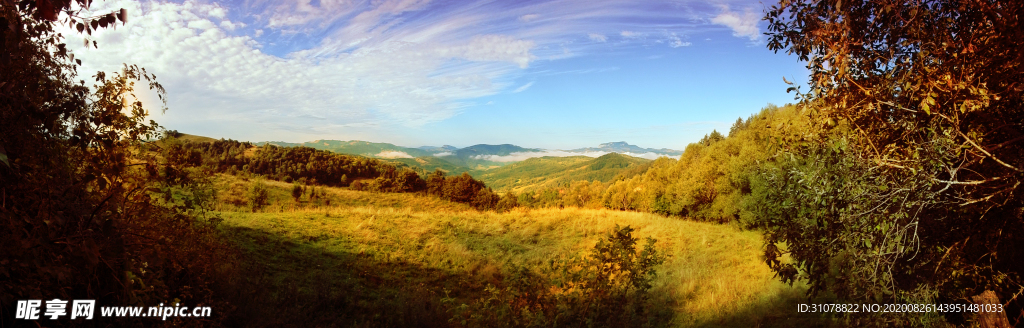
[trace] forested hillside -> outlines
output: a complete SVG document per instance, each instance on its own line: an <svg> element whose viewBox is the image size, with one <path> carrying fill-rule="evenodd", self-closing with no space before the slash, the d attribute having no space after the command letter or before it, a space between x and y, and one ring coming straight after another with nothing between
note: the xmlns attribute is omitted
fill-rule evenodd
<svg viewBox="0 0 1024 328"><path fill-rule="evenodd" d="M426 179L414 170L400 163L394 163L380 159L340 154L306 147L282 147L271 145L256 147L250 143L231 140L218 140L210 142L194 142L173 137L174 133L168 133L158 142L152 144L149 148L162 150L167 161L181 165L203 167L213 172L247 176L258 176L289 183L295 182L297 188L320 185L341 187L378 192L423 192L456 202L470 204L482 210L491 209L497 205L498 196L482 182L473 178L466 173L449 175L441 170L435 170Z"/></svg>
<svg viewBox="0 0 1024 328"><path fill-rule="evenodd" d="M698 142L689 145L678 161L662 160L655 161L643 174L611 184L603 195L604 205L611 209L645 211L718 222L727 222L751 216L741 205L745 198L753 192L751 183L757 166L762 165L777 151L775 144L794 135L807 135L812 133L807 110L800 106L791 105L783 107L769 106L746 119L738 119L731 128L727 137L714 131Z"/></svg>

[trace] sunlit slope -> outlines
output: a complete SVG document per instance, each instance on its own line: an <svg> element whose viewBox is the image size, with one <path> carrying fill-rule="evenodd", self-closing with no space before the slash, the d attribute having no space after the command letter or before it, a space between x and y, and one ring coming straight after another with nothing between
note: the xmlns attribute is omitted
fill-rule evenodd
<svg viewBox="0 0 1024 328"><path fill-rule="evenodd" d="M584 156L558 157L547 157L533 158L499 168L481 172L474 175L496 191L503 192L510 190L517 192L530 191L557 186L575 181L595 181L608 182L624 171L641 166L650 160L614 153L610 153L596 158Z"/></svg>
<svg viewBox="0 0 1024 328"><path fill-rule="evenodd" d="M687 221L648 214L604 210L562 209L516 210L508 213L478 212L463 205L411 194L379 194L330 188L321 189L332 205L315 207L304 198L297 203L287 195L284 183L269 183L273 205L264 213L226 211L217 213L224 218L222 228L227 236L238 243L253 267L249 283L259 283L260 304L301 303L287 310L296 312L278 318L309 318L314 325L328 325L340 322L380 322L381 316L393 315L397 321L386 321L397 326L411 321L448 325L445 305L467 303L481 296L486 285L502 283L507 263L538 267L559 256L589 251L600 238L617 224L636 227L635 237L656 237L658 249L671 257L659 269L653 292L658 304L673 311L672 326L790 326L796 324L795 307L802 299L802 287L791 287L775 280L760 258L762 240L758 232L742 231L730 226ZM224 188L243 181L222 181ZM439 301L446 296L455 301L443 304Z"/></svg>
<svg viewBox="0 0 1024 328"><path fill-rule="evenodd" d="M213 138L208 137L189 134L177 132L178 131L173 131L174 137L178 139L183 141L187 141L199 143L213 142L218 140ZM163 142L160 140L154 140L153 142L159 143Z"/></svg>
<svg viewBox="0 0 1024 328"><path fill-rule="evenodd" d="M378 143L354 140L350 141L330 140L317 140L312 142L296 143L272 142L269 143L281 146L302 146L344 154L387 158L406 155L414 157L425 156L431 155L431 153L420 149L414 148L403 147L388 143ZM404 153L405 155L399 154Z"/></svg>
<svg viewBox="0 0 1024 328"><path fill-rule="evenodd" d="M423 176L435 171L436 169L440 169L451 175L455 175L472 171L468 168L453 164L449 161L439 157L431 156L422 156L424 157L410 158L402 158L390 159L388 161L401 163L413 168Z"/></svg>

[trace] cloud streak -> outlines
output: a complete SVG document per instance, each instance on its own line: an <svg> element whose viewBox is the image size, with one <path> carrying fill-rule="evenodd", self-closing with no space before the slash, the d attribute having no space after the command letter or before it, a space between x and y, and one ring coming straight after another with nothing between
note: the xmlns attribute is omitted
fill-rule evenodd
<svg viewBox="0 0 1024 328"><path fill-rule="evenodd" d="M641 6L626 0L525 2L397 0L323 0L251 1L239 7L188 0L182 3L146 2L119 0L94 3L95 13L125 7L131 15L126 25L93 33L100 49L87 49L78 42L67 42L72 50L84 63L82 71L117 71L122 63L137 63L157 75L168 91L171 113L163 122L180 123L195 122L195 117L232 126L237 138L254 138L249 133L268 139L307 134L321 136L338 135L343 128L385 126L414 127L445 120L468 109L473 99L496 94L522 92L534 84L517 82L533 64L597 52L592 48L611 41L640 44L658 42L673 48L690 46L679 36L714 14L692 10L685 2L656 1ZM758 31L751 12L741 15L725 9L710 21L731 27L737 37L753 37ZM69 30L64 35L78 35Z"/></svg>
<svg viewBox="0 0 1024 328"><path fill-rule="evenodd" d="M525 84L515 89L512 93L519 93L524 91L531 87L534 83L533 81L530 82Z"/></svg>
<svg viewBox="0 0 1024 328"><path fill-rule="evenodd" d="M733 30L733 36L740 37L746 37L752 42L759 43L761 35L757 24L760 20L760 16L747 7L742 14L730 10L729 6L723 4L721 13L710 20L712 23L726 26Z"/></svg>

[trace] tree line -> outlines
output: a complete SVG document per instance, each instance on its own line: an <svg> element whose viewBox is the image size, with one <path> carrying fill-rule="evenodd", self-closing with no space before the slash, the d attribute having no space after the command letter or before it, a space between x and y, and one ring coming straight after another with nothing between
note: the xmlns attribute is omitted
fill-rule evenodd
<svg viewBox="0 0 1024 328"><path fill-rule="evenodd" d="M168 132L160 143L167 151L169 161L203 167L218 173L259 175L272 179L292 183L341 187L364 191L403 193L423 193L436 196L446 200L468 204L482 210L494 209L498 202L499 196L482 182L465 173L451 176L439 169L424 178L411 168L372 158L334 153L302 146L296 147L283 147L272 145L257 147L251 143L232 140L220 140L209 142L196 142L175 138L173 132Z"/></svg>
<svg viewBox="0 0 1024 328"><path fill-rule="evenodd" d="M567 207L604 208L618 210L647 212L712 222L729 222L753 218L752 213L744 207L743 201L754 192L752 180L757 178L754 168L765 163L771 157L772 143L789 134L808 133L810 118L800 106L790 105L781 107L770 105L746 119L737 119L726 136L716 131L689 145L678 159L663 157L620 173L611 182L603 183L596 181L574 181L551 188L517 194L508 191L503 195L500 210L518 206L533 207Z"/></svg>

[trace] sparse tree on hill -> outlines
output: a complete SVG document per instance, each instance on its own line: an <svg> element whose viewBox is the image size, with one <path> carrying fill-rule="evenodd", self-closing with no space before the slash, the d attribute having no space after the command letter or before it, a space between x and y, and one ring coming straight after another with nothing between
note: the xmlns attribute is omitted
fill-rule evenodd
<svg viewBox="0 0 1024 328"><path fill-rule="evenodd" d="M745 127L744 122L742 118L737 118L736 122L732 125L729 132L729 136L735 136L737 132Z"/></svg>
<svg viewBox="0 0 1024 328"><path fill-rule="evenodd" d="M248 204L252 212L258 211L269 204L269 193L267 187L261 182L257 181L252 184L248 192Z"/></svg>
<svg viewBox="0 0 1024 328"><path fill-rule="evenodd" d="M295 201L295 202L299 202L300 199L304 192L303 188L300 184L296 183L295 183L292 188L291 193L292 196Z"/></svg>

